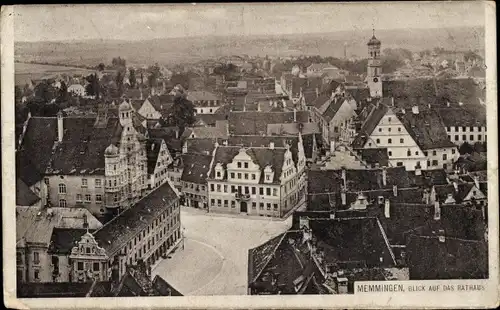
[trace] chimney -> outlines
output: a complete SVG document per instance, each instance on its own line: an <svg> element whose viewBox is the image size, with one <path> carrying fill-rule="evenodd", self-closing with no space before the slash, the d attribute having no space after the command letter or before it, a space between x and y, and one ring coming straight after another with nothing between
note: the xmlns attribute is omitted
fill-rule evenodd
<svg viewBox="0 0 500 310"><path fill-rule="evenodd" d="M341 203L344 207L347 203L346 198L346 190L344 186L341 190Z"/></svg>
<svg viewBox="0 0 500 310"><path fill-rule="evenodd" d="M415 165L415 174L416 176L420 176L422 174L421 169L421 167L419 163L416 167Z"/></svg>
<svg viewBox="0 0 500 310"><path fill-rule="evenodd" d="M297 122L297 112L295 107L293 110L293 121L296 122Z"/></svg>
<svg viewBox="0 0 500 310"><path fill-rule="evenodd" d="M435 201L434 204L434 220L440 220L441 218L440 208L440 204L439 201Z"/></svg>
<svg viewBox="0 0 500 310"><path fill-rule="evenodd" d="M143 100L143 91L141 86L140 91L140 100Z"/></svg>
<svg viewBox="0 0 500 310"><path fill-rule="evenodd" d="M450 102L448 100L446 104L447 104L447 107L450 107Z"/></svg>
<svg viewBox="0 0 500 310"><path fill-rule="evenodd" d="M185 142L184 143L182 147L182 153L185 154L188 152L187 141Z"/></svg>
<svg viewBox="0 0 500 310"><path fill-rule="evenodd" d="M177 127L175 130L175 138L178 139L179 139L179 130Z"/></svg>
<svg viewBox="0 0 500 310"><path fill-rule="evenodd" d="M394 107L394 97L391 97L391 106Z"/></svg>
<svg viewBox="0 0 500 310"><path fill-rule="evenodd" d="M440 243L444 243L446 241L445 234L444 230L443 229L439 229L438 232L438 239Z"/></svg>
<svg viewBox="0 0 500 310"><path fill-rule="evenodd" d="M458 192L458 183L455 181L453 181L453 184L455 192Z"/></svg>
<svg viewBox="0 0 500 310"><path fill-rule="evenodd" d="M476 175L474 175L473 178L474 183L477 189L478 188L479 190L479 184L480 186L479 181L479 177Z"/></svg>
<svg viewBox="0 0 500 310"><path fill-rule="evenodd" d="M394 197L397 197L398 195L398 189L397 185L393 185L393 193Z"/></svg>
<svg viewBox="0 0 500 310"><path fill-rule="evenodd" d="M389 199L385 199L384 204L384 214L385 218L390 218L390 201Z"/></svg>
<svg viewBox="0 0 500 310"><path fill-rule="evenodd" d="M87 216L86 214L83 214L83 227L84 229L88 229L89 226Z"/></svg>
<svg viewBox="0 0 500 310"><path fill-rule="evenodd" d="M412 113L415 114L419 114L419 107L416 105L412 107Z"/></svg>
<svg viewBox="0 0 500 310"><path fill-rule="evenodd" d="M346 173L346 168L344 167L342 167L342 173L341 171L342 175L343 187L345 189L347 189Z"/></svg>
<svg viewBox="0 0 500 310"><path fill-rule="evenodd" d="M316 97L319 97L319 88L316 87L315 92L316 90Z"/></svg>
<svg viewBox="0 0 500 310"><path fill-rule="evenodd" d="M333 140L331 140L330 145L330 152L332 155L335 151L336 145L335 146L335 141Z"/></svg>
<svg viewBox="0 0 500 310"><path fill-rule="evenodd" d="M384 165L384 167L382 167L382 180L384 188L386 185L387 187L387 169Z"/></svg>
<svg viewBox="0 0 500 310"><path fill-rule="evenodd" d="M401 111L402 114L405 114L406 112L404 108L402 108Z"/></svg>
<svg viewBox="0 0 500 310"><path fill-rule="evenodd" d="M215 148L219 147L219 144L216 140L214 146L215 144Z"/></svg>
<svg viewBox="0 0 500 310"><path fill-rule="evenodd" d="M57 114L58 134L58 142L62 142L63 138L64 129L63 120L63 115L61 111L60 110Z"/></svg>
<svg viewBox="0 0 500 310"><path fill-rule="evenodd" d="M270 142L269 147L269 149L274 149L274 142Z"/></svg>
<svg viewBox="0 0 500 310"><path fill-rule="evenodd" d="M223 143L224 146L227 146L228 145L228 141L226 140L224 140Z"/></svg>
<svg viewBox="0 0 500 310"><path fill-rule="evenodd" d="M425 204L429 204L430 196L429 191L426 189L424 189L423 192L422 202Z"/></svg>
<svg viewBox="0 0 500 310"><path fill-rule="evenodd" d="M459 104L458 102L459 106L463 106L463 102L459 102Z"/></svg>
<svg viewBox="0 0 500 310"><path fill-rule="evenodd" d="M257 104L257 111L260 112L261 112L261 108L260 103L259 101Z"/></svg>

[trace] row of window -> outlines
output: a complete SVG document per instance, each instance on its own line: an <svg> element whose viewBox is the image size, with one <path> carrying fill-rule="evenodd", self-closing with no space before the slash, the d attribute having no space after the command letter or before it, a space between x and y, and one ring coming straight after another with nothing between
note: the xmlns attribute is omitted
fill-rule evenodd
<svg viewBox="0 0 500 310"><path fill-rule="evenodd" d="M233 200L231 200L211 199L211 205L212 207L216 207L216 206L220 207L224 206L225 207L229 207L229 202L230 200L231 208L235 208L237 203ZM270 204L272 203L268 203L264 204L263 202L259 203L259 208L260 210L264 210L264 206L266 205L267 206L267 210L271 210L271 205L273 206L273 210L276 211L278 210L278 204L276 203ZM252 209L256 209L257 208L257 204L256 202L252 202Z"/></svg>
<svg viewBox="0 0 500 310"><path fill-rule="evenodd" d="M402 132L402 128L401 127L397 127L397 130L398 132ZM379 127L378 130L378 132L383 132L383 128L381 127ZM392 127L388 127L387 130L389 132L393 131L392 130Z"/></svg>
<svg viewBox="0 0 500 310"><path fill-rule="evenodd" d="M460 139L460 135L454 135L454 139L455 141L459 141ZM482 135L477 135L477 141L482 141ZM470 141L474 141L474 135L469 135L469 139ZM463 134L465 135L462 135L462 140L467 140L467 135ZM450 140L451 142L451 135L448 135L448 137Z"/></svg>
<svg viewBox="0 0 500 310"><path fill-rule="evenodd" d="M85 198L84 202L89 203L91 203L92 199L92 195L90 194L85 194L84 197ZM102 196L101 194L97 194L96 193L95 198L96 203L101 203L102 201ZM82 199L83 195L81 194L76 194L76 203L84 201Z"/></svg>
<svg viewBox="0 0 500 310"><path fill-rule="evenodd" d="M255 186L249 187L251 186L239 186L231 185L231 193L240 193L256 195L257 193L257 189ZM259 195L274 196L278 196L278 189L276 188L264 187L259 187ZM219 192L228 193L228 185L223 185L219 184L215 185L214 184L210 184L210 191L213 192Z"/></svg>
<svg viewBox="0 0 500 310"><path fill-rule="evenodd" d="M454 128L455 133L456 132L459 132L461 127L463 133L467 131L467 128L469 128L469 131L474 132L476 127L477 129L477 131L480 132L482 131L482 127L478 126L479 127L471 126L470 127L462 126L463 127L458 126L454 126L454 127L446 127L446 129L449 133Z"/></svg>

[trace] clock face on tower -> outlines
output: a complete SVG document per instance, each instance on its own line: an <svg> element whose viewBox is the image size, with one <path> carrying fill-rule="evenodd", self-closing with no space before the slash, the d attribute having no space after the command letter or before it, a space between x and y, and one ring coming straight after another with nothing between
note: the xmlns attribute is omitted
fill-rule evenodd
<svg viewBox="0 0 500 310"><path fill-rule="evenodd" d="M374 79L373 77L373 82L375 82L375 83L379 81L377 77L375 77Z"/></svg>

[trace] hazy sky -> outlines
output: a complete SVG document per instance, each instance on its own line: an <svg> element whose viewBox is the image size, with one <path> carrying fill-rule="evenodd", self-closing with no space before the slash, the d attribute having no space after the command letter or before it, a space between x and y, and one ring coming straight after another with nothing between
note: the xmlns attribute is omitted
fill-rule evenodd
<svg viewBox="0 0 500 310"><path fill-rule="evenodd" d="M41 6L19 6L15 8L14 28L16 41L33 41L87 39L119 39L132 40L203 35L256 34L273 33L277 34L294 33L329 32L358 29L371 29L373 24L376 29L413 28L436 28L458 26L484 26L484 5L479 2L458 2L422 3L393 3L303 4L235 4L211 5L207 4L155 5L105 5Z"/></svg>

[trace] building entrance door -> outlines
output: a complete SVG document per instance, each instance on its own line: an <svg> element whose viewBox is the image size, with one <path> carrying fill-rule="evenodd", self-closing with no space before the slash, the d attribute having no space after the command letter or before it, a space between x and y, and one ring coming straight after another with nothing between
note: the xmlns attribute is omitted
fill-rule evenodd
<svg viewBox="0 0 500 310"><path fill-rule="evenodd" d="M243 213L247 213L247 202L241 202L240 205L240 212Z"/></svg>

